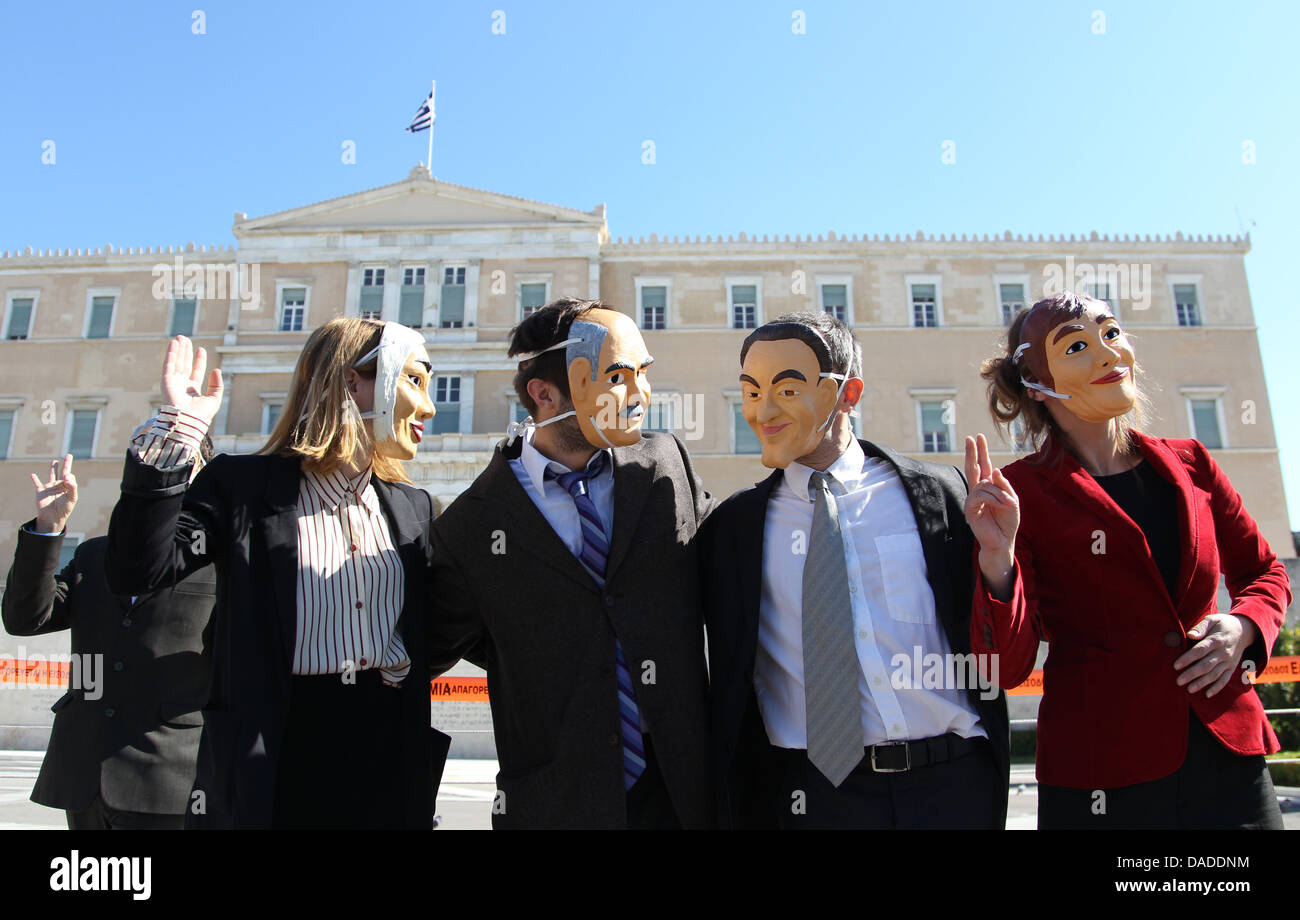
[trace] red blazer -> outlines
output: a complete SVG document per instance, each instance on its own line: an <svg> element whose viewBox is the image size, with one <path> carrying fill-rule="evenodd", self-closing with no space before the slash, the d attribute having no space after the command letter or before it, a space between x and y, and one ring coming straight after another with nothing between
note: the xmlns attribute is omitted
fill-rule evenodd
<svg viewBox="0 0 1300 920"><path fill-rule="evenodd" d="M1244 756L1275 752L1280 747L1252 685L1234 678L1212 699L1177 685L1173 662L1190 646L1185 632L1215 610L1220 571L1225 575L1234 613L1256 624L1261 638L1242 655L1262 671L1282 625L1291 594L1285 569L1268 546L1229 481L1203 445L1192 439L1161 439L1133 433L1146 462L1177 487L1181 556L1177 587L1171 600L1142 532L1071 455L1038 465L1045 452L1010 464L1002 471L1018 494L1021 506L1013 594L1007 603L991 597L976 565L971 636L975 653L997 653L998 683L1006 689L1022 683L1032 671L1040 639L1050 642L1038 721L1037 776L1042 783L1085 789L1115 788L1165 777L1179 769L1186 755L1189 707L1227 748Z"/></svg>

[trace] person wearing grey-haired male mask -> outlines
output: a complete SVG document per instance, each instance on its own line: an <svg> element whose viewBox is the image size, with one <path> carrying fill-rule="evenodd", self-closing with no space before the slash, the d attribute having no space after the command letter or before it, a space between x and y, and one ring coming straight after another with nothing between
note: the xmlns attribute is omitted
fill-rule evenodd
<svg viewBox="0 0 1300 920"><path fill-rule="evenodd" d="M674 435L641 432L651 396L645 372L653 360L631 318L598 302L563 298L537 311L513 330L508 354L519 362L514 387L530 418L512 428L483 473L435 522L430 661L446 667L463 657L487 669L500 772L493 807L493 827L695 828L713 826L716 810L710 776L705 652L694 543L696 531L714 503L695 475L687 451Z"/></svg>

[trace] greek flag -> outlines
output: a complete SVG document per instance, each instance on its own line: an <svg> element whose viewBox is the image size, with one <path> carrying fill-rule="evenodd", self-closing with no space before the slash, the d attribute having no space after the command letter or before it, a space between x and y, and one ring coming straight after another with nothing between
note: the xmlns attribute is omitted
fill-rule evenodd
<svg viewBox="0 0 1300 920"><path fill-rule="evenodd" d="M434 94L433 90L419 108L410 125L405 129L409 132L416 133L431 128L435 118L434 105Z"/></svg>

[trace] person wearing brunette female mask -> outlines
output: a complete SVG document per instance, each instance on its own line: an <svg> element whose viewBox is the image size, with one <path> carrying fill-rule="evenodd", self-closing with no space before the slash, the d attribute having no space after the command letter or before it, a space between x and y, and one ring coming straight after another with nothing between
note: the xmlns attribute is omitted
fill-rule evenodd
<svg viewBox="0 0 1300 920"><path fill-rule="evenodd" d="M701 537L708 621L715 756L725 819L731 825L788 828L1001 828L1005 824L1009 754L1005 697L995 686L981 688L968 654L971 535L959 515L967 488L956 468L914 460L853 436L850 414L863 394L860 350L850 328L827 314L800 313L781 317L748 335L739 353L742 414L761 442L763 465L775 470L766 480L729 498L710 518ZM950 664L943 679L914 680L928 661Z"/></svg>
<svg viewBox="0 0 1300 920"><path fill-rule="evenodd" d="M651 394L647 372L653 360L632 318L597 301L562 298L533 313L512 331L508 354L519 363L514 387L530 418L511 429L483 472L435 524L431 659L446 667L463 656L487 670L500 771L493 811L493 828L581 827L655 829L711 827L716 815L708 761L707 674L694 542L698 526L712 506L680 441L670 434L641 432Z"/></svg>
<svg viewBox="0 0 1300 920"><path fill-rule="evenodd" d="M114 591L140 593L213 565L218 589L211 637L213 673L186 827L431 829L435 795L450 739L430 728L429 669L425 630L433 505L428 493L411 485L401 464L413 458L433 408L428 392L431 364L421 334L398 324L339 316L313 331L296 363L283 413L265 445L255 455L219 455L188 484L194 446L210 425L223 397L219 370L205 376L206 354L179 335L169 344L160 385L166 404L151 427L137 436L127 456L121 496L110 521L107 573Z"/></svg>
<svg viewBox="0 0 1300 920"><path fill-rule="evenodd" d="M1190 828L1282 828L1281 817L1263 755L1279 748L1250 677L1265 666L1291 597L1286 574L1225 475L1203 445L1194 439L1156 438L1139 431L1142 401L1133 346L1106 302L1066 292L1043 299L1012 321L1004 353L984 363L991 411L999 426L1019 419L1037 452L1000 470L992 468L984 435L966 439L966 473L973 486L964 511L979 544L970 638L975 651L999 656L1001 685L1015 687L1030 674L1041 639L1049 643L1038 723L1039 828L1085 829ZM1220 573L1226 577L1232 609L1215 610Z"/></svg>

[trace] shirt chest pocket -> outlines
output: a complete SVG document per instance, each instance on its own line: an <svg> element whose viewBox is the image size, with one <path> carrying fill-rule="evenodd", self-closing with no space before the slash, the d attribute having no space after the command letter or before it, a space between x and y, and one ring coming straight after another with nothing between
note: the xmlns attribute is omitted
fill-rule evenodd
<svg viewBox="0 0 1300 920"><path fill-rule="evenodd" d="M880 536L874 538L881 589L890 618L899 622L918 623L934 623L936 616L933 594L929 586L925 561L919 534L909 533Z"/></svg>

